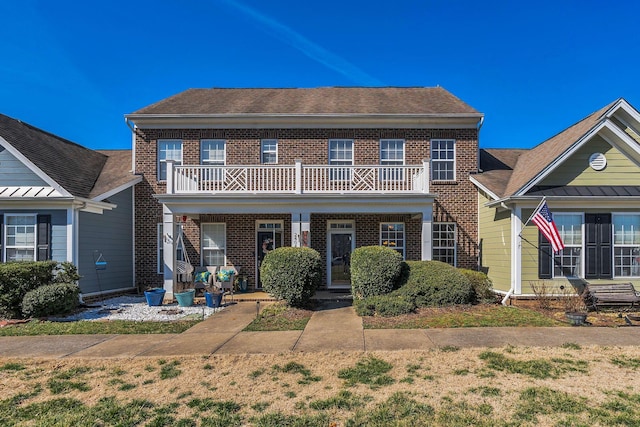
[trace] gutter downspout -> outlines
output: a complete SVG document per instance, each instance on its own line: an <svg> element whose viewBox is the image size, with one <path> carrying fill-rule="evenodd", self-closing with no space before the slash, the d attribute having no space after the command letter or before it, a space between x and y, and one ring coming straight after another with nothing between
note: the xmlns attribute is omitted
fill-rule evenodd
<svg viewBox="0 0 640 427"><path fill-rule="evenodd" d="M480 163L480 131L483 125L484 121L484 116L482 116L479 121L477 125L478 136L477 153L477 168L478 172L482 172L481 166Z"/></svg>
<svg viewBox="0 0 640 427"><path fill-rule="evenodd" d="M126 118L125 116L125 122L127 126L128 127L129 127L132 133L132 138L131 142L132 146L132 159L131 170L134 174L135 172L135 160L136 156L135 145L135 138L136 134L135 125L132 125L132 123L127 116Z"/></svg>

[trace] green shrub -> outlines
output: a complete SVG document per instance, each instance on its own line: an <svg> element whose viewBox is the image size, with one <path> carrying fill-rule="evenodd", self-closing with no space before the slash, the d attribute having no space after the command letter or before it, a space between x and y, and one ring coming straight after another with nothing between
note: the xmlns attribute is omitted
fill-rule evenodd
<svg viewBox="0 0 640 427"><path fill-rule="evenodd" d="M352 293L354 299L365 298L372 296L387 294L393 290L396 286L401 273L402 265L402 258L401 254L391 248L379 246L368 246L355 249L351 255L351 273Z"/></svg>
<svg viewBox="0 0 640 427"><path fill-rule="evenodd" d="M474 290L466 276L457 269L445 263L437 261L406 261L409 268L409 273L405 284L390 295L405 296L415 303L415 307L432 306L439 306L471 303L474 298Z"/></svg>
<svg viewBox="0 0 640 427"><path fill-rule="evenodd" d="M22 310L25 317L44 317L54 315L61 315L66 314L72 311L77 307L79 300L79 289L78 285L74 284L55 283L53 284L45 285L26 293L22 302Z"/></svg>
<svg viewBox="0 0 640 427"><path fill-rule="evenodd" d="M57 262L53 261L38 261L36 262L12 262L0 264L0 317L13 318L18 318L22 316L21 303L26 293L43 285L51 283Z"/></svg>
<svg viewBox="0 0 640 427"><path fill-rule="evenodd" d="M416 308L414 302L409 298L405 296L389 294L391 295L384 295L374 296L357 300L354 300L354 306L356 313L360 316L369 316L378 315L384 317L392 317L413 312Z"/></svg>
<svg viewBox="0 0 640 427"><path fill-rule="evenodd" d="M496 295L493 291L492 286L492 281L485 273L468 269L459 269L460 272L465 275L465 276L473 288L475 297L475 302L490 302L495 301Z"/></svg>
<svg viewBox="0 0 640 427"><path fill-rule="evenodd" d="M320 254L316 251L310 248L281 247L270 251L265 257L260 268L260 277L265 291L275 297L284 300L290 305L296 307L301 307L307 304L322 281L322 264Z"/></svg>
<svg viewBox="0 0 640 427"><path fill-rule="evenodd" d="M78 273L77 267L72 263L66 261L61 263L56 267L55 271L55 275L53 281L55 283L68 283L77 284L81 277Z"/></svg>

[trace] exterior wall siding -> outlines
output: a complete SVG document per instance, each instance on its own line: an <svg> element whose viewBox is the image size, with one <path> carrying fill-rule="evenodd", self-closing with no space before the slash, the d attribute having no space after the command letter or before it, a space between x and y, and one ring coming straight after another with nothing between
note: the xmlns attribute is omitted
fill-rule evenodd
<svg viewBox="0 0 640 427"><path fill-rule="evenodd" d="M638 185L637 173L639 168L628 157L605 141L600 136L596 136L581 148L561 167L556 170L540 184L544 186L556 186L561 185L576 186L627 185ZM597 152L603 153L607 160L607 167L601 171L593 170L589 165L589 159L590 155Z"/></svg>
<svg viewBox="0 0 640 427"><path fill-rule="evenodd" d="M49 186L43 180L34 173L25 165L11 154L4 147L0 146L0 185L5 186Z"/></svg>
<svg viewBox="0 0 640 427"><path fill-rule="evenodd" d="M134 287L133 280L133 269L132 248L133 244L132 227L133 210L132 195L132 187L109 198L110 202L116 204L117 208L110 211L106 209L103 214L97 214L81 212L79 218L79 243L78 266L79 274L83 276L80 282L81 292L85 294L130 288ZM95 266L95 260L99 254L103 254L103 259L108 262L106 270L96 271Z"/></svg>
<svg viewBox="0 0 640 427"><path fill-rule="evenodd" d="M511 247L511 211L500 210L483 206L490 200L480 191L478 192L479 226L479 237L481 244L481 269L486 272L492 281L494 289L507 292L511 284L511 260L512 256Z"/></svg>
<svg viewBox="0 0 640 427"><path fill-rule="evenodd" d="M430 157L430 140L434 138L450 138L456 140L456 182L432 182L430 191L438 195L434 210L434 221L453 222L458 223L458 267L477 268L477 196L475 188L468 178L469 174L477 172L478 133L475 129L250 129L137 129L135 141L135 172L143 175L143 181L136 186L136 227L135 231L136 251L136 283L143 286L160 286L163 278L157 274L157 224L162 221L162 207L152 195L166 193L166 183L157 181L157 139L181 139L183 150L182 164L187 165L200 165L200 139L226 139L226 165L260 165L260 141L264 138L276 138L278 142L278 165L293 165L298 158L306 165L328 165L329 147L329 138L354 139L354 165L376 165L380 163L379 140L386 138L400 138L405 140L405 165L419 164ZM227 239L250 238L251 245L235 246L228 240L227 255L233 254L233 248L240 250L241 254L235 254L243 268L248 261L244 258L253 252L255 224L251 222L251 231L239 230L239 238L227 227ZM189 254L194 265L200 259L195 250L199 247L199 224L190 218L185 226L187 238L198 238L190 243ZM420 252L420 229L419 220L412 227L411 235L416 247L408 247L412 257ZM285 245L290 245L290 224L285 223L285 227L289 227L285 239ZM312 243L314 247L318 233L312 230ZM286 213L280 218L290 223L290 214ZM323 229L321 236L326 234L327 229ZM327 250L322 246L321 254ZM269 219L265 216L255 219ZM368 237L363 237L362 241L367 241ZM378 238L375 232L375 245Z"/></svg>

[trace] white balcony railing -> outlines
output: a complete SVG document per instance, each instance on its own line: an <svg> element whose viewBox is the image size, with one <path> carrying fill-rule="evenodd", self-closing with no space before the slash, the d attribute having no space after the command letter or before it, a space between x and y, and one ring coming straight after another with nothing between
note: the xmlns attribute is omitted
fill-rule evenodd
<svg viewBox="0 0 640 427"><path fill-rule="evenodd" d="M294 194L325 193L333 194L356 193L429 193L429 178L428 162L424 161L422 165L372 166L352 166L304 165L297 160L295 165L223 166L177 166L167 161L167 194L204 193L210 194L219 193L246 194L269 193L290 193Z"/></svg>

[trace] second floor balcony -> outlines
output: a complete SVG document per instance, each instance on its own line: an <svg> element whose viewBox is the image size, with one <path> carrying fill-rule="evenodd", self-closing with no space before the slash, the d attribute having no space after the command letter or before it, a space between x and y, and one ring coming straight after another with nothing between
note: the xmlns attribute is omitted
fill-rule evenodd
<svg viewBox="0 0 640 427"><path fill-rule="evenodd" d="M416 194L427 194L429 190L429 163L425 161L419 165L375 165L371 166L321 165L304 165L297 160L294 165L248 165L242 166L176 165L172 162L167 162L167 194L262 194L266 193L281 194L395 194L401 193Z"/></svg>

